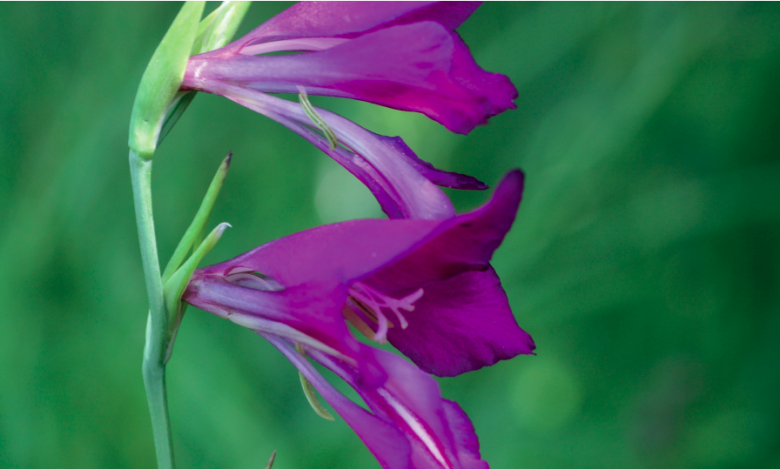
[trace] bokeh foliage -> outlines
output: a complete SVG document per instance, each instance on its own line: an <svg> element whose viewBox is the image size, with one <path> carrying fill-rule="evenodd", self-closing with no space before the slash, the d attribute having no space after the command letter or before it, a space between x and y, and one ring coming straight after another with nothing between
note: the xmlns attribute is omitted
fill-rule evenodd
<svg viewBox="0 0 780 469"><path fill-rule="evenodd" d="M451 134L423 117L335 99L311 99L380 133L402 136L421 157L447 169L472 174L493 185L512 166L527 173L526 195L515 226L494 259L521 325L534 335L539 353L456 378L440 380L445 397L459 401L478 428L484 456L495 468L771 468L780 466L780 252L780 7L775 4L560 4L489 3L459 30L482 66L509 75L519 90L518 107L465 137ZM140 370L146 308L127 166L127 127L135 89L148 60L180 4L3 4L0 8L0 467L153 467L154 453ZM234 224L206 262L221 261L277 237L328 222L378 213L366 191L305 142L279 126L218 96L199 95L159 150L155 162L155 212L162 259L169 257L224 154L233 149L235 157L213 219ZM185 317L169 367L169 390L177 457L182 468L261 468L273 448L278 450L276 468L378 467L343 421L321 421L307 406L292 365L251 332L190 307ZM252 5L240 35L287 6L275 3ZM460 211L478 206L488 194L450 192Z"/></svg>

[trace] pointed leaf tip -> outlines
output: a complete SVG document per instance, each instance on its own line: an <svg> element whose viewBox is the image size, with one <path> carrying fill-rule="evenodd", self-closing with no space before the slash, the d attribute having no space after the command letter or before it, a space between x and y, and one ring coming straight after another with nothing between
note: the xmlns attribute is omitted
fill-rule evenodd
<svg viewBox="0 0 780 469"><path fill-rule="evenodd" d="M232 228L231 224L227 222L222 222L216 227L214 231L216 236L221 237L221 236L227 228Z"/></svg>
<svg viewBox="0 0 780 469"><path fill-rule="evenodd" d="M212 210L229 168L232 152L230 152L220 165L210 185L198 211L174 252L162 275L163 283L165 283L181 265L184 261L190 248L197 249L201 244L206 231L206 227Z"/></svg>
<svg viewBox="0 0 780 469"><path fill-rule="evenodd" d="M270 457L266 466L265 465L265 469L272 469L272 467L275 461L276 454L278 453L274 449Z"/></svg>

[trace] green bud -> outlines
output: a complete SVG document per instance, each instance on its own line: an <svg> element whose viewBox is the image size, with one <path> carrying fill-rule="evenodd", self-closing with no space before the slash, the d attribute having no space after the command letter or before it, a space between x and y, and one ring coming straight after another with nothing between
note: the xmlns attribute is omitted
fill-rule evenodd
<svg viewBox="0 0 780 469"><path fill-rule="evenodd" d="M204 5L202 1L188 1L182 8L156 50L145 71L139 86L131 117L129 142L129 147L144 159L151 159L156 148L161 129L170 106L174 100L183 79L186 66L197 32Z"/></svg>
<svg viewBox="0 0 780 469"><path fill-rule="evenodd" d="M191 56L217 49L227 44L233 37L248 9L250 2L242 2L226 1L199 23L198 30L191 51ZM196 91L186 91L177 93L169 107L157 140L157 146L161 143L192 101L197 93Z"/></svg>

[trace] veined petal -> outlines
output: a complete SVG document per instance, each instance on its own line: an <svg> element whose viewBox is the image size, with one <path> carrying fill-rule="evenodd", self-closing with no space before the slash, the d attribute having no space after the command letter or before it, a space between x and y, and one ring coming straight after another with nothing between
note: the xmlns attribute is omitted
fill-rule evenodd
<svg viewBox="0 0 780 469"><path fill-rule="evenodd" d="M361 363L370 362L385 373L386 380L376 383L365 383L360 380L360 375L350 366L317 351L312 351L311 356L343 379L357 391L375 415L394 423L405 435L411 446L411 467L417 469L486 469L489 465L480 459L477 437L467 417L455 403L442 399L440 390L435 380L404 359L388 352L371 348L361 344Z"/></svg>
<svg viewBox="0 0 780 469"><path fill-rule="evenodd" d="M398 427L368 412L348 399L339 392L300 354L288 343L284 340L271 334L260 333L273 345L298 369L323 397L355 432L377 459L383 468L388 469L410 468L410 454L411 450L408 440Z"/></svg>
<svg viewBox="0 0 780 469"><path fill-rule="evenodd" d="M303 344L348 361L355 351L347 348L349 332L341 317L341 313L346 296L345 288L337 284L326 285L322 283L284 286L281 291L264 291L242 285L234 285L229 280L229 272L237 270L236 264L227 263L226 270L219 268L225 264L197 270L183 295L182 301L256 331L273 334Z"/></svg>
<svg viewBox="0 0 780 469"><path fill-rule="evenodd" d="M270 93L295 93L298 86L304 86L308 93L357 99L397 109L422 113L455 132L468 133L476 126L487 122L488 118L513 107L517 92L507 77L485 71L478 66L460 38L437 23L428 21L382 29L318 52L292 55L254 57L242 55L214 57L204 55L190 58L183 86L213 92L206 84L210 81L224 81Z"/></svg>
<svg viewBox="0 0 780 469"><path fill-rule="evenodd" d="M473 425L468 417L458 404L450 400L443 399L443 407L450 430L453 434L455 442L454 448L457 453L457 459L462 462L463 467L477 469L489 469L488 463L482 460L479 451L479 442Z"/></svg>
<svg viewBox="0 0 780 469"><path fill-rule="evenodd" d="M404 314L409 326L403 329L397 327L389 330L387 334L389 342L426 372L439 376L454 376L494 364L500 360L509 359L520 354L531 354L535 347L532 337L518 326L498 277L492 267L485 271L475 271L465 272L445 280L426 284L424 296L415 303L415 311Z"/></svg>
<svg viewBox="0 0 780 469"><path fill-rule="evenodd" d="M323 37L355 37L373 30L394 25L425 21L435 21L453 31L475 11L482 2L300 2L272 18L222 50L235 54L243 48L254 44L300 38Z"/></svg>

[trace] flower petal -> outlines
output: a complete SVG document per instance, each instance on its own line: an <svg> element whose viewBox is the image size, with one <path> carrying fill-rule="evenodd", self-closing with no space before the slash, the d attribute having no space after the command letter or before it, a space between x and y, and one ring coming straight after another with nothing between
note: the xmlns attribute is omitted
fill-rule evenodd
<svg viewBox="0 0 780 469"><path fill-rule="evenodd" d="M359 177L377 197L384 211L392 218L441 219L454 217L455 211L448 197L427 177L436 174L439 180L457 177L431 168L423 173L417 170L423 165L408 147L399 145L400 139L385 138L373 133L342 117L328 111L317 109L319 115L336 134L339 142L344 146L331 150L323 137L307 128L312 123L300 105L256 91L226 84L219 81L208 82L209 91L222 95L246 107L277 121L307 139Z"/></svg>
<svg viewBox="0 0 780 469"><path fill-rule="evenodd" d="M463 190L486 190L488 186L474 177L454 172L448 172L436 168L430 163L420 159L417 156L400 137L389 137L376 135L388 145L395 149L399 155L403 155L412 166L422 175L437 186Z"/></svg>
<svg viewBox="0 0 780 469"><path fill-rule="evenodd" d="M354 37L379 28L422 21L435 21L453 31L475 11L482 2L300 2L277 15L232 44L226 47L236 51L244 47L259 43L307 37Z"/></svg>
<svg viewBox="0 0 780 469"><path fill-rule="evenodd" d="M498 277L489 264L490 258L512 225L521 198L523 179L522 172L515 171L508 174L499 185L490 202L481 208L445 221L406 255L366 276L359 281L391 298L402 298L423 287L424 295L415 303L413 311L403 312L409 327L389 329L387 336L389 341L423 369L438 376L452 376L477 369L520 354L531 354L534 348L532 338L517 325Z"/></svg>
<svg viewBox="0 0 780 469"><path fill-rule="evenodd" d="M238 264L225 263L196 271L181 299L194 306L253 330L276 335L303 344L349 361L355 350L349 348L351 336L341 314L346 297L346 289L340 284L312 283L288 286L274 277L275 281L285 286L282 291L264 291L248 287L245 283L238 285L231 284L225 273L225 266L228 273L239 269Z"/></svg>
<svg viewBox="0 0 780 469"><path fill-rule="evenodd" d="M466 414L457 403L444 399L443 406L448 424L455 438L455 447L457 450L457 457L462 463L464 467L476 469L489 469L488 463L482 460L479 451L479 442L473 425Z"/></svg>
<svg viewBox="0 0 780 469"><path fill-rule="evenodd" d="M445 220L410 252L394 263L385 266L380 270L361 280L394 298L405 296L429 282L442 280L467 271L483 271L488 269L490 259L513 224L522 195L523 174L516 170L507 174L501 182L489 202L479 209Z"/></svg>
<svg viewBox="0 0 780 469"><path fill-rule="evenodd" d="M485 71L478 66L459 37L433 21L396 26L371 33L322 51L302 54L258 57L239 55L219 58L203 55L190 59L183 86L213 92L204 83L214 81L225 81L269 93L295 93L298 86L304 86L308 93L357 99L401 110L419 112L439 122L452 131L466 134L478 125L487 123L488 118L513 107L517 92L507 77Z"/></svg>
<svg viewBox="0 0 780 469"><path fill-rule="evenodd" d="M438 222L422 220L387 220L368 219L349 221L317 227L275 240L228 261L196 270L196 277L205 279L209 276L223 276L235 269L242 268L258 271L273 278L287 288L305 285L344 285L351 281L394 261L398 257L405 254L437 227ZM231 294L226 291L223 298L215 298L210 302L217 304L221 301L228 301ZM268 308L274 305L262 306Z"/></svg>
<svg viewBox="0 0 780 469"><path fill-rule="evenodd" d="M361 344L361 363L370 362L385 372L386 379L382 382L368 384L360 381L359 376L350 367L316 351L311 352L312 357L350 384L362 397L374 414L394 423L403 431L411 446L412 468L419 469L486 469L489 465L480 459L477 437L467 417L456 404L442 399L439 387L435 380L404 359L386 351L378 350Z"/></svg>
<svg viewBox="0 0 780 469"><path fill-rule="evenodd" d="M408 324L407 328L396 327L388 330L388 341L422 369L437 376L454 376L488 366L520 354L531 354L535 347L530 335L518 326L498 277L492 267L485 271L465 272L440 282L432 282L425 285L423 297L415 303L415 310L404 314Z"/></svg>
<svg viewBox="0 0 780 469"><path fill-rule="evenodd" d="M269 334L260 333L285 356L290 360L324 398L355 432L377 459L384 469L410 468L410 446L404 434L394 425L368 412L348 399L335 389L308 361L284 340Z"/></svg>

